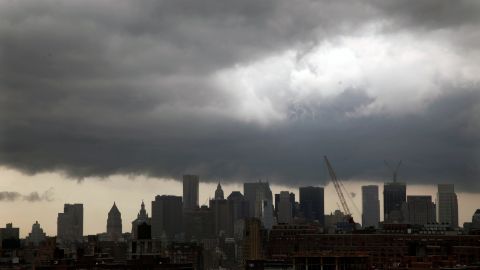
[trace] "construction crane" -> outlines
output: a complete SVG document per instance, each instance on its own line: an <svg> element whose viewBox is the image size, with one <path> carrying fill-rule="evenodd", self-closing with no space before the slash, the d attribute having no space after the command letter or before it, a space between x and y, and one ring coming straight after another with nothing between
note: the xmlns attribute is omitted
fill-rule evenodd
<svg viewBox="0 0 480 270"><path fill-rule="evenodd" d="M336 174L327 157L328 156L324 156L325 163L327 167L327 169L330 175L331 179L333 183L338 196L344 212L347 217L349 223L354 223L353 217L351 212L345 199L342 189L343 184L342 184L340 180L338 180Z"/></svg>
<svg viewBox="0 0 480 270"><path fill-rule="evenodd" d="M393 175L393 182L396 183L397 181L397 175L400 165L401 167L402 161L400 160L395 168L394 168L391 166L390 165L386 160L384 160L385 164L391 171Z"/></svg>

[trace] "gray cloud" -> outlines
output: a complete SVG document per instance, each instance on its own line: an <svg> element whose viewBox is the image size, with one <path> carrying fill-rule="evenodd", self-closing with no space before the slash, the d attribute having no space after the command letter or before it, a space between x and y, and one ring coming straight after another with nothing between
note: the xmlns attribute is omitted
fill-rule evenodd
<svg viewBox="0 0 480 270"><path fill-rule="evenodd" d="M35 191L24 195L18 192L6 191L0 191L0 201L15 201L22 200L30 202L47 201L52 201L53 199L53 190L52 188L42 193L41 194Z"/></svg>
<svg viewBox="0 0 480 270"><path fill-rule="evenodd" d="M177 178L185 172L201 174L205 180L222 178L233 182L267 177L276 183L313 184L327 182L322 156L327 153L342 178L386 180L388 173L383 164L384 159L404 161L400 176L406 182L427 183L452 180L465 189L480 190L478 182L479 90L477 85L459 86L442 78L434 86L439 89L417 112L401 114L359 113L377 103L378 97L369 92L368 85L346 86L336 95L327 96L320 94L299 100L281 97L288 84L275 85L276 93L269 96L254 93L263 104L242 108L243 89L232 79L231 85L219 86L213 78L217 73L231 68L240 67L292 50L301 58L318 45L342 36L358 36L372 24L386 25L380 32L406 31L415 36L420 26L423 32L442 30L447 34L479 24L472 14L479 8L474 2L464 1L416 4L411 1L357 1L350 3L335 1L280 0L262 1L212 1L167 1L84 1L80 4L74 1L0 1L0 164L31 174L48 171L62 172L73 178L119 174L139 174ZM263 115L253 109L264 109L269 106L282 117L282 121L254 121ZM5 198L40 199L44 196L35 192L25 196L6 193ZM455 38L463 44L474 44L468 30ZM468 10L468 16L461 18L449 9L450 4L457 10ZM244 116L243 111L253 115L254 120ZM393 74L388 85L396 85Z"/></svg>

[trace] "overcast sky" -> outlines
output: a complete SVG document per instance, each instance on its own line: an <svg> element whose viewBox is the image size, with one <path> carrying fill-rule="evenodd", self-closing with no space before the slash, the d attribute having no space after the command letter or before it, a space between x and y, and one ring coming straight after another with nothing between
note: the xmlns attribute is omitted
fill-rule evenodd
<svg viewBox="0 0 480 270"><path fill-rule="evenodd" d="M0 0L0 166L27 174L35 182L39 173L53 173L73 182L88 178L100 179L115 175L143 176L161 179L179 179L183 173L199 173L204 181L221 181L234 184L249 180L267 179L274 184L288 186L327 184L328 180L322 160L323 154L329 157L339 176L348 181L385 181L390 175L383 161L403 161L398 178L410 184L455 183L458 191L480 192L480 130L480 1L442 0L409 1L405 0L336 1L330 0L229 0L179 1L96 0L72 1ZM1 200L53 201L48 186L41 190L20 190L14 186L2 186Z"/></svg>

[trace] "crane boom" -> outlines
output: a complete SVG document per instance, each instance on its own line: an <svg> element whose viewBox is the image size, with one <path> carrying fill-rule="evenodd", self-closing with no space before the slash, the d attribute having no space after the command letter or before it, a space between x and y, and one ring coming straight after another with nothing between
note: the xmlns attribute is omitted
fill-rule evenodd
<svg viewBox="0 0 480 270"><path fill-rule="evenodd" d="M324 156L325 163L326 165L332 181L333 183L338 196L343 209L346 215L351 216L351 212L346 201L340 185L339 180L338 180L335 172L326 156Z"/></svg>

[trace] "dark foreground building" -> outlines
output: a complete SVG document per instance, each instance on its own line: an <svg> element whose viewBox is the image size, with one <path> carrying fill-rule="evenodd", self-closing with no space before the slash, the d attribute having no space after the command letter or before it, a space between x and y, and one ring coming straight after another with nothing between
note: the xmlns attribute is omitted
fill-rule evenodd
<svg viewBox="0 0 480 270"><path fill-rule="evenodd" d="M281 261L287 261L292 264L292 258L310 257L316 254L320 256L338 256L342 258L349 254L361 257L360 261L364 260L367 255L366 265L379 269L406 268L421 264L432 269L439 269L443 267L452 267L456 265L473 265L480 262L480 236L472 235L434 235L412 234L325 234L315 233L312 228L297 226L277 226L271 231L267 246L266 259ZM356 259L346 260L357 265ZM358 269L349 267L345 269Z"/></svg>

